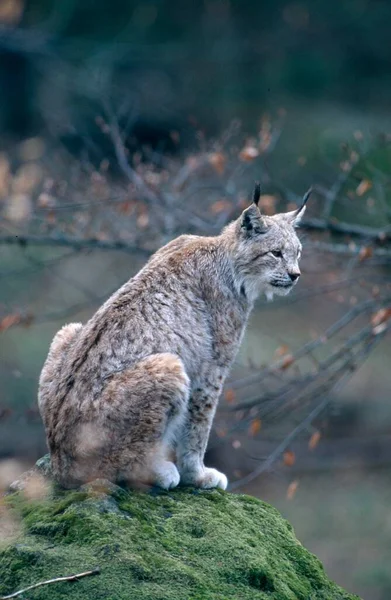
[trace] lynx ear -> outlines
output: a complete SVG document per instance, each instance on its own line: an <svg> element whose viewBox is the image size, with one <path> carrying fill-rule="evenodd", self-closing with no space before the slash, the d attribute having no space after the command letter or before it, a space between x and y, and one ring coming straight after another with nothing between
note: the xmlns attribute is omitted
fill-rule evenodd
<svg viewBox="0 0 391 600"><path fill-rule="evenodd" d="M256 183L253 194L253 201L252 205L243 211L241 218L241 229L250 235L257 234L262 234L266 232L267 226L264 220L258 207L258 203L260 198L260 184Z"/></svg>
<svg viewBox="0 0 391 600"><path fill-rule="evenodd" d="M296 227L298 226L305 212L306 208L306 204L312 192L312 188L310 188L303 197L302 203L300 207L296 210L285 213L284 216Z"/></svg>

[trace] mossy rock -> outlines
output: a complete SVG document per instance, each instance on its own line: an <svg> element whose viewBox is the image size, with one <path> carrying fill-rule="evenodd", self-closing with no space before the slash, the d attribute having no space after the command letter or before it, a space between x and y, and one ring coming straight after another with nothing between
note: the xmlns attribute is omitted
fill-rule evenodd
<svg viewBox="0 0 391 600"><path fill-rule="evenodd" d="M147 492L127 491L113 485L99 482L76 491L61 491L52 486L44 499L27 500L24 490L16 491L0 499L0 519L5 516L20 525L17 538L7 542L0 542L0 597L37 582L98 568L101 574L70 582L55 583L27 592L28 600L58 600L68 598L75 600L215 600L234 599L247 600L352 600L357 597L347 593L328 579L319 560L307 551L296 538L290 525L273 507L249 496L235 495L220 491L201 491L187 488L166 492L154 490Z"/></svg>

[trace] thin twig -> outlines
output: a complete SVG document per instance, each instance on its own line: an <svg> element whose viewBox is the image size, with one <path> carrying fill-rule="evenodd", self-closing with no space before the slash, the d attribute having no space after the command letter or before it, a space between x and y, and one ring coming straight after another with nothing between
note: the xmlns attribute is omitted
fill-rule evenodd
<svg viewBox="0 0 391 600"><path fill-rule="evenodd" d="M306 243L306 248L310 248L318 251L330 253L334 254L349 255L357 255L362 247L355 244L348 244L311 240ZM391 250L386 248L372 247L372 256L376 257L380 257L391 258Z"/></svg>
<svg viewBox="0 0 391 600"><path fill-rule="evenodd" d="M336 180L329 190L328 189L325 195L325 201L324 208L322 213L322 217L326 220L330 219L333 207L344 185L348 180L354 165L354 163L352 163L349 169L346 171L341 172Z"/></svg>
<svg viewBox="0 0 391 600"><path fill-rule="evenodd" d="M268 457L265 461L250 473L242 478L229 485L229 490L232 491L241 487L249 483L255 479L261 474L268 470L298 435L312 424L316 417L320 415L330 402L329 388L320 401L312 410L290 433L275 449ZM372 339L372 341L355 356L353 360L357 362L357 358L361 358L361 362L365 360L369 354L372 347L378 344L385 334L380 334ZM354 367L343 374L334 386L334 393L342 387L353 374Z"/></svg>
<svg viewBox="0 0 391 600"><path fill-rule="evenodd" d="M8 600L16 597L30 590L46 585L58 582L65 581L76 581L83 577L89 576L96 575L100 574L100 568L96 567L95 569L77 574L72 575L68 576L60 577L37 583L27 587L12 594L5 596L0 597L0 600Z"/></svg>
<svg viewBox="0 0 391 600"><path fill-rule="evenodd" d="M20 235L0 235L0 245L18 245L22 247L31 246L47 246L70 247L76 249L88 248L108 250L120 250L132 253L146 256L150 256L152 252L125 241L108 241L95 238L76 238L64 236L42 236L36 235L22 234Z"/></svg>
<svg viewBox="0 0 391 600"><path fill-rule="evenodd" d="M300 223L300 227L309 230L328 231L334 233L366 238L374 242L383 243L391 240L391 227L379 228L358 225L351 223L313 218L304 220Z"/></svg>
<svg viewBox="0 0 391 600"><path fill-rule="evenodd" d="M365 314L379 305L387 304L391 299L387 296L379 302L377 299L367 300L353 307L331 326L320 336L316 339L308 342L292 354L292 363L297 361L307 355L315 349L323 345L333 336L338 333L347 325L359 316ZM279 369L284 361L284 357L267 367L259 370L255 373L230 382L230 388L236 390L261 381L271 371ZM251 408L253 399L250 404L246 402L232 406L228 410L236 411L245 408Z"/></svg>

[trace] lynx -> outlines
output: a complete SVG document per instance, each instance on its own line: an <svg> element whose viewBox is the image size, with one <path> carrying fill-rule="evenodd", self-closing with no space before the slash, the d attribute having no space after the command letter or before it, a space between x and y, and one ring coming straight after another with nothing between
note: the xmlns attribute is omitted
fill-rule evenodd
<svg viewBox="0 0 391 600"><path fill-rule="evenodd" d="M140 483L170 489L181 483L206 488L227 488L227 477L218 470L204 466L204 456L216 407L224 382L241 342L249 314L258 295L264 293L269 297L288 294L298 281L301 244L294 230L303 215L310 191L304 196L302 206L296 210L271 216L263 216L259 208L260 188L256 185L252 205L215 237L181 235L155 253L143 269L113 294L85 325L74 323L65 326L55 335L40 377L38 403L45 427L54 476L63 487L75 487L99 477L131 485Z"/></svg>

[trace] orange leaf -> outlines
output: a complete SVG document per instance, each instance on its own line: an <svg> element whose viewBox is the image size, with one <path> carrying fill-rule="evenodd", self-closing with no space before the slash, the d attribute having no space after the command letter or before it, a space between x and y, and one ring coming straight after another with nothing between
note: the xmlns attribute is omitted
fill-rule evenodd
<svg viewBox="0 0 391 600"><path fill-rule="evenodd" d="M292 466L294 465L296 461L296 457L293 451L289 451L289 450L283 453L283 461L286 466Z"/></svg>
<svg viewBox="0 0 391 600"><path fill-rule="evenodd" d="M315 449L319 442L321 438L321 434L319 431L315 431L311 436L308 445L310 450L311 450Z"/></svg>
<svg viewBox="0 0 391 600"><path fill-rule="evenodd" d="M390 317L391 319L391 307L387 307L389 308L383 308L378 310L371 318L371 323L374 327L381 324L382 323L386 322Z"/></svg>
<svg viewBox="0 0 391 600"><path fill-rule="evenodd" d="M293 480L289 485L287 491L287 498L288 500L292 500L293 499L295 495L299 485L299 481L297 480Z"/></svg>
<svg viewBox="0 0 391 600"><path fill-rule="evenodd" d="M130 215L133 211L135 206L134 202L130 200L126 200L118 205L118 212L119 212L125 215Z"/></svg>
<svg viewBox="0 0 391 600"><path fill-rule="evenodd" d="M214 152L209 155L209 162L214 168L218 174L222 175L224 172L225 165L226 163L226 159L223 153L219 152Z"/></svg>
<svg viewBox="0 0 391 600"><path fill-rule="evenodd" d="M235 392L231 389L227 389L224 394L225 400L228 404L233 404L235 401Z"/></svg>
<svg viewBox="0 0 391 600"><path fill-rule="evenodd" d="M11 314L6 316L0 321L0 331L5 331L11 327L21 322L21 315L17 314Z"/></svg>
<svg viewBox="0 0 391 600"><path fill-rule="evenodd" d="M260 431L262 426L262 422L261 419L257 418L250 423L249 430L249 435L254 436L256 436Z"/></svg>
<svg viewBox="0 0 391 600"><path fill-rule="evenodd" d="M216 427L215 431L217 436L220 438L224 438L226 437L228 432L226 428L222 427Z"/></svg>
<svg viewBox="0 0 391 600"><path fill-rule="evenodd" d="M220 199L222 200L218 200L211 205L210 210L213 214L218 214L224 211L224 210L228 210L231 208L231 204L228 200L224 199Z"/></svg>
<svg viewBox="0 0 391 600"><path fill-rule="evenodd" d="M293 354L287 354L283 359L279 365L281 369L286 369L290 367L293 363L294 361L294 357L291 355Z"/></svg>
<svg viewBox="0 0 391 600"><path fill-rule="evenodd" d="M362 261L372 257L373 255L373 249L370 247L362 247L359 253L359 260Z"/></svg>
<svg viewBox="0 0 391 600"><path fill-rule="evenodd" d="M356 190L356 194L361 197L362 196L372 187L372 183L368 180L367 179L363 179L358 186Z"/></svg>
<svg viewBox="0 0 391 600"><path fill-rule="evenodd" d="M289 353L289 347L285 344L283 344L277 348L275 352L275 356L278 357L280 357L285 355Z"/></svg>

